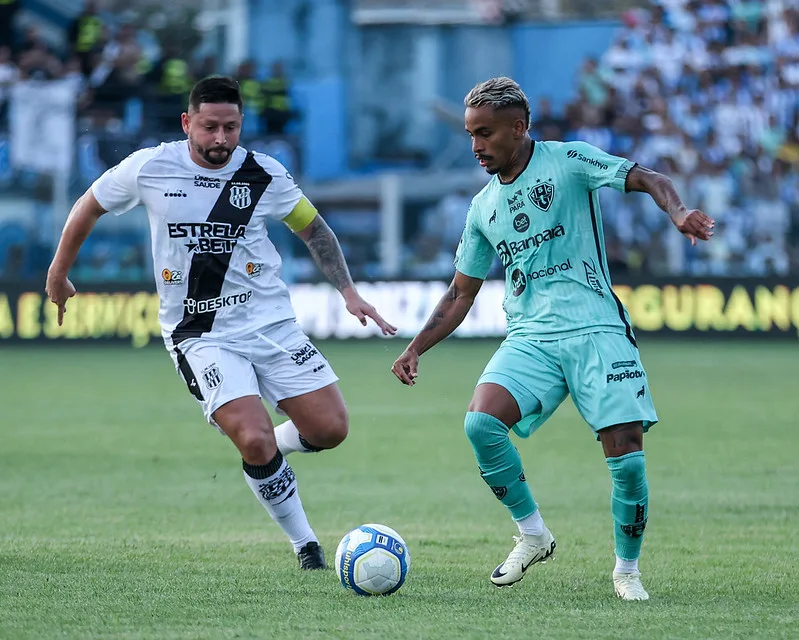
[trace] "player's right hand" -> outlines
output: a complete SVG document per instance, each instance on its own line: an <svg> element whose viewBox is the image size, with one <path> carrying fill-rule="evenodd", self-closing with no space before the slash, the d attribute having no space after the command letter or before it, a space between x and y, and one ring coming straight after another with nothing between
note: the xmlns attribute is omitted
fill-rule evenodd
<svg viewBox="0 0 799 640"><path fill-rule="evenodd" d="M397 378L404 384L410 386L414 386L417 375L418 363L419 357L417 353L410 349L406 349L394 363L392 367L392 371Z"/></svg>
<svg viewBox="0 0 799 640"><path fill-rule="evenodd" d="M708 241L713 235L713 230L715 225L715 221L701 210L696 209L688 211L681 216L677 216L673 221L675 225L682 234L691 241L692 246L696 246L698 240Z"/></svg>
<svg viewBox="0 0 799 640"><path fill-rule="evenodd" d="M61 326L63 322L63 317L66 310L66 301L76 294L76 289L69 279L65 276L58 276L48 272L45 290L49 298L58 308L58 325Z"/></svg>

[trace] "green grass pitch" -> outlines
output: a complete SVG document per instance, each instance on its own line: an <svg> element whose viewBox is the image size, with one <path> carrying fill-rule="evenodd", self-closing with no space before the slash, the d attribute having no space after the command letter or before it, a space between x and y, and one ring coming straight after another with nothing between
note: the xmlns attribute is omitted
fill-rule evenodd
<svg viewBox="0 0 799 640"><path fill-rule="evenodd" d="M206 423L163 349L110 347L1 348L0 362L0 638L359 638L795 638L799 633L799 385L799 343L662 342L645 338L641 349L661 421L646 439L651 506L641 567L650 602L624 603L614 599L610 575L613 559L608 473L600 448L569 400L530 440L517 441L531 486L559 546L555 561L534 567L514 589L494 589L487 577L512 547L515 526L480 478L461 424L473 384L497 342L446 342L422 359L419 384L411 390L398 384L388 370L405 341L320 343L339 375L351 414L351 436L341 448L320 455L292 456L304 503L331 562L338 539L349 529L364 522L382 522L398 530L410 546L413 564L407 583L395 596L362 599L342 589L333 571L301 573L288 544L245 486L233 446Z"/></svg>

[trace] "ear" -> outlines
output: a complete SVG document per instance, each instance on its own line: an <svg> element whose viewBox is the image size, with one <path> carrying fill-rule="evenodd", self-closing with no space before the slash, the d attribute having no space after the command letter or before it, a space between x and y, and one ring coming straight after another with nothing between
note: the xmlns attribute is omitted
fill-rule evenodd
<svg viewBox="0 0 799 640"><path fill-rule="evenodd" d="M514 137L518 139L527 134L528 128L527 122L521 118L514 121L513 129L514 133Z"/></svg>
<svg viewBox="0 0 799 640"><path fill-rule="evenodd" d="M183 131L188 135L189 131L190 123L190 117L188 113L185 112L181 114L181 122Z"/></svg>

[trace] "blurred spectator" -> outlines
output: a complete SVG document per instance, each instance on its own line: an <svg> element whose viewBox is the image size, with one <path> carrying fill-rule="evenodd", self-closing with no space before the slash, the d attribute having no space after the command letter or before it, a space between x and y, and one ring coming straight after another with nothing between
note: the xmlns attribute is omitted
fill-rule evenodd
<svg viewBox="0 0 799 640"><path fill-rule="evenodd" d="M4 126L7 121L8 105L9 94L11 86L19 77L19 72L16 66L11 59L11 50L9 46L0 46L0 126Z"/></svg>
<svg viewBox="0 0 799 640"><path fill-rule="evenodd" d="M266 100L262 84L257 77L255 62L249 59L241 62L235 74L240 86L245 118L243 125L253 132L259 132L263 127L263 122Z"/></svg>
<svg viewBox="0 0 799 640"><path fill-rule="evenodd" d="M58 57L54 55L35 29L31 27L27 31L18 59L20 75L21 79L46 80L57 79L62 74L63 66Z"/></svg>
<svg viewBox="0 0 799 640"><path fill-rule="evenodd" d="M104 34L104 26L96 8L96 4L93 0L89 0L85 3L83 12L77 16L70 27L68 37L71 50L79 59L82 73L86 76L90 75L93 69L95 56L102 50Z"/></svg>
<svg viewBox="0 0 799 640"><path fill-rule="evenodd" d="M264 112L268 133L277 135L285 133L287 125L293 120L296 114L293 110L289 90L289 80L286 75L284 63L280 60L273 63L270 77L263 84L265 107Z"/></svg>
<svg viewBox="0 0 799 640"><path fill-rule="evenodd" d="M185 110L189 93L194 82L189 63L176 47L168 44L165 49L163 57L151 70L150 75L156 88L156 95L154 103L154 111L149 119L153 120L161 131L171 132L179 128L178 114Z"/></svg>
<svg viewBox="0 0 799 640"><path fill-rule="evenodd" d="M552 111L550 100L546 97L542 97L539 102L537 110L534 114L531 126L531 131L533 136L539 139L546 140L558 140L562 138L564 130L564 123L562 119L555 116Z"/></svg>
<svg viewBox="0 0 799 640"><path fill-rule="evenodd" d="M15 45L14 34L14 24L18 10L20 5L19 0L0 0L0 48L8 47L13 49Z"/></svg>

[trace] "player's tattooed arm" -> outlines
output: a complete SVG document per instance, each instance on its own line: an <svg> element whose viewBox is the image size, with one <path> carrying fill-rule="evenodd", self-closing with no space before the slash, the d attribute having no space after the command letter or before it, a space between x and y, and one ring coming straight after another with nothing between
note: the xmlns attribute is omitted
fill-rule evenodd
<svg viewBox="0 0 799 640"><path fill-rule="evenodd" d="M476 296L483 284L483 280L470 277L456 271L455 276L448 289L440 300L427 322L409 347L413 349L420 355L448 336L462 323L472 306Z"/></svg>
<svg viewBox="0 0 799 640"><path fill-rule="evenodd" d="M347 311L353 315L366 327L367 318L371 318L380 329L384 335L394 335L397 329L383 318L372 305L365 301L358 293L354 285L339 243L334 233L320 215L316 215L309 225L296 233L306 244L318 267L332 285L338 289L344 299Z"/></svg>
<svg viewBox="0 0 799 640"><path fill-rule="evenodd" d="M627 191L643 192L648 193L659 207L671 216L687 209L683 203L672 182L667 176L637 164L628 173L625 186Z"/></svg>
<svg viewBox="0 0 799 640"><path fill-rule="evenodd" d="M393 374L405 385L412 386L416 383L419 356L445 338L460 325L472 306L476 296L482 286L483 280L467 276L460 272L456 271L455 276L447 291L441 299L423 328L394 363L392 367Z"/></svg>
<svg viewBox="0 0 799 640"><path fill-rule="evenodd" d="M670 178L660 173L636 164L628 173L625 184L626 190L647 193L662 210L667 213L675 226L684 235L695 245L697 240L708 240L713 236L714 220L698 209L689 210L682 201Z"/></svg>
<svg viewBox="0 0 799 640"><path fill-rule="evenodd" d="M335 288L342 292L346 289L353 287L353 282L339 243L337 238L329 226L320 215L316 215L312 222L304 229L296 233L303 239L312 257L322 273Z"/></svg>

